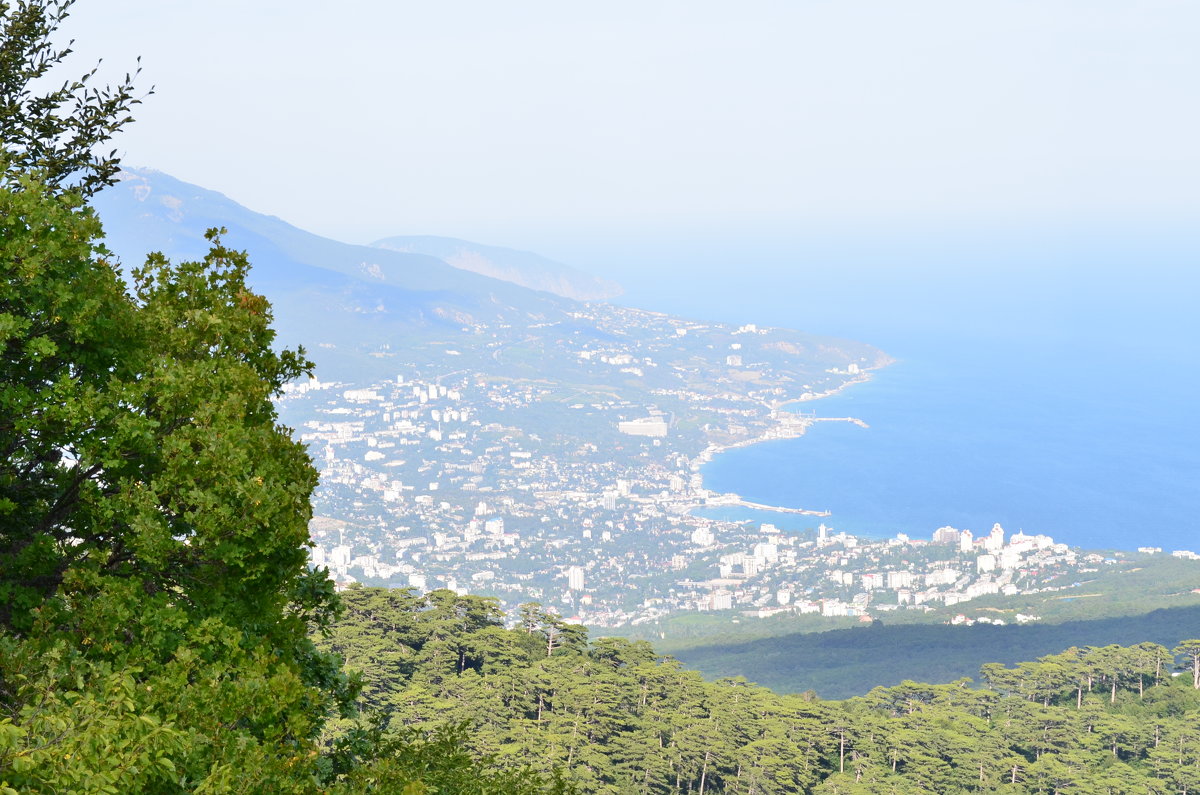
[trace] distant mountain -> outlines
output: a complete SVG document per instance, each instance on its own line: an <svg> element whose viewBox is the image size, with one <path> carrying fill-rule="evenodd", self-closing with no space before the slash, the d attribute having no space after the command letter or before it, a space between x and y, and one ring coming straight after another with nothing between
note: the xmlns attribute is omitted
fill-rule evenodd
<svg viewBox="0 0 1200 795"><path fill-rule="evenodd" d="M140 264L148 251L160 251L172 260L201 258L209 248L203 234L211 227L226 227L225 244L250 252L252 286L272 301L280 341L288 346L303 345L317 364L321 379L372 382L406 367L428 375L453 372L615 390L634 404L666 406L676 400L681 416L695 407L678 395L706 394L744 397L767 390L779 402L829 390L845 382L848 364L867 370L886 364L888 358L872 346L781 329L762 329L748 336L722 324L706 324L600 302L586 303L455 267L441 258L486 260L500 270L519 271L548 289L555 281L594 286L594 281L558 264L534 255L439 238L404 238L423 252L344 244L303 231L278 218L254 212L222 195L150 170L131 169L93 200L104 225L107 246L125 263ZM717 412L698 420L697 428L731 425L727 417ZM735 422L735 437L750 431ZM754 404L765 413L766 401L759 397Z"/></svg>
<svg viewBox="0 0 1200 795"><path fill-rule="evenodd" d="M432 236L395 236L375 241L372 246L399 252L434 256L457 268L568 298L587 301L609 299L622 294L623 289L616 283L590 275L566 265L530 252L480 244L455 238Z"/></svg>
<svg viewBox="0 0 1200 795"><path fill-rule="evenodd" d="M98 195L94 202L104 224L107 245L126 263L139 263L148 251L160 251L175 260L200 258L208 249L203 233L210 227L227 227L226 244L251 252L253 286L273 301L281 338L303 343L327 372L341 377L365 364L363 357L392 344L435 336L448 343L485 325L523 326L566 319L572 301L451 266L435 256L340 243L301 230L275 217L252 212L221 194L192 185L151 169L126 169L119 183ZM322 353L337 349L337 356Z"/></svg>

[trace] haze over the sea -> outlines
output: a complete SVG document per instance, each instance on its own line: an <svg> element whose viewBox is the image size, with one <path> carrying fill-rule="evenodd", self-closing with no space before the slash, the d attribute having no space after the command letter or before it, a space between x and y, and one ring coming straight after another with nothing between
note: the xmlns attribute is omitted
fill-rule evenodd
<svg viewBox="0 0 1200 795"><path fill-rule="evenodd" d="M994 522L1087 547L1131 548L1150 544L1171 549L1200 547L1200 425L1196 412L1200 383L1200 322L1193 308L1200 284L1194 265L1200 246L1191 230L1113 224L1099 229L977 230L959 235L914 229L868 239L848 234L764 234L731 241L701 236L648 248L646 254L686 266L672 283L646 279L632 263L616 274L630 289L625 302L698 317L786 326L847 336L877 344L899 360L869 383L797 408L824 416L857 416L872 426L867 431L847 423L820 424L802 438L747 447L720 455L704 469L707 485L763 503L832 511L829 526L872 536L902 532L925 539L940 525L987 531ZM754 517L797 529L816 524L811 518L758 514Z"/></svg>

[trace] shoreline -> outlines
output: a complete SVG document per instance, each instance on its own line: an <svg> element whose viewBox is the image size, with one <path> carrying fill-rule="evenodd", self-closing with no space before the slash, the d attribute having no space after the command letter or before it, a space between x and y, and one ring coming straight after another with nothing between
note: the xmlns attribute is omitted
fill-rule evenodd
<svg viewBox="0 0 1200 795"><path fill-rule="evenodd" d="M713 460L718 454L766 442L799 438L805 435L808 429L817 422L850 422L867 429L869 425L856 417L825 417L805 416L786 410L787 406L803 403L810 403L839 394L848 387L871 381L875 370L885 368L890 361L880 367L864 372L832 389L806 398L799 398L763 404L769 410L768 418L775 422L760 434L746 439L726 444L712 443L689 461L688 467L693 474L701 476L701 488L710 493L703 504L690 507L688 513L700 508L717 507L742 507L755 510L822 517L832 516L828 509L818 510L765 504L750 501L735 492L721 492L705 489L702 471L703 466Z"/></svg>

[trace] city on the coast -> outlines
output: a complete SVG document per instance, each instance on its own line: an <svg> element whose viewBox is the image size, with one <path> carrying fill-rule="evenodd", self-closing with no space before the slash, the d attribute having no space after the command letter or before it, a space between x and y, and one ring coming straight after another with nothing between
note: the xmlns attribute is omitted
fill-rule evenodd
<svg viewBox="0 0 1200 795"><path fill-rule="evenodd" d="M939 528L928 538L866 539L827 526L822 507L777 508L706 490L700 469L714 454L734 446L799 436L816 421L862 421L851 417L826 418L785 405L810 401L869 377L867 360L824 369L820 383L764 388L774 378L767 363L754 361L754 340L768 331L744 326L720 331L728 342L704 345L722 379L697 389L702 363L682 369L678 387L668 382L628 400L620 390L486 375L480 371L412 365L369 385L312 380L288 386L280 400L281 413L306 445L321 473L312 528L311 564L327 568L341 588L356 582L422 591L441 589L494 597L511 613L522 603L537 602L571 621L604 628L635 626L681 613L728 611L747 617L806 614L871 621L892 611L927 611L994 594L1011 595L1041 591L1066 573L1094 571L1113 559L1058 544L1049 535ZM656 334L647 334L639 347L588 340L567 353L603 385L605 375L642 377L653 366ZM765 523L713 518L709 509L730 505L810 515L811 530L796 532ZM657 331L674 345L697 330L677 325ZM750 363L754 378L737 377ZM781 373L780 384L798 381Z"/></svg>

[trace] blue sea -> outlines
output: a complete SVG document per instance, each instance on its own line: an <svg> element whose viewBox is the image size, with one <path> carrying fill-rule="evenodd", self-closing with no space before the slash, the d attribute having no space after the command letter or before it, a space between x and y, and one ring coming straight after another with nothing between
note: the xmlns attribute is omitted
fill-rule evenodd
<svg viewBox="0 0 1200 795"><path fill-rule="evenodd" d="M822 416L860 418L871 427L819 422L802 438L761 444L722 453L704 468L706 486L767 504L831 511L827 519L729 509L719 512L801 530L822 521L836 529L877 538L902 533L924 539L943 524L985 532L995 523L1090 548L1130 549L1146 545L1200 550L1200 306L1199 246L1193 234L1170 230L1094 228L1015 233L994 229L936 238L895 235L866 242L857 237L759 238L756 245L708 240L705 245L662 245L643 266L608 271L628 287L625 303L699 318L782 326L869 341L898 360L868 382L796 408ZM673 266L685 277L661 278Z"/></svg>

